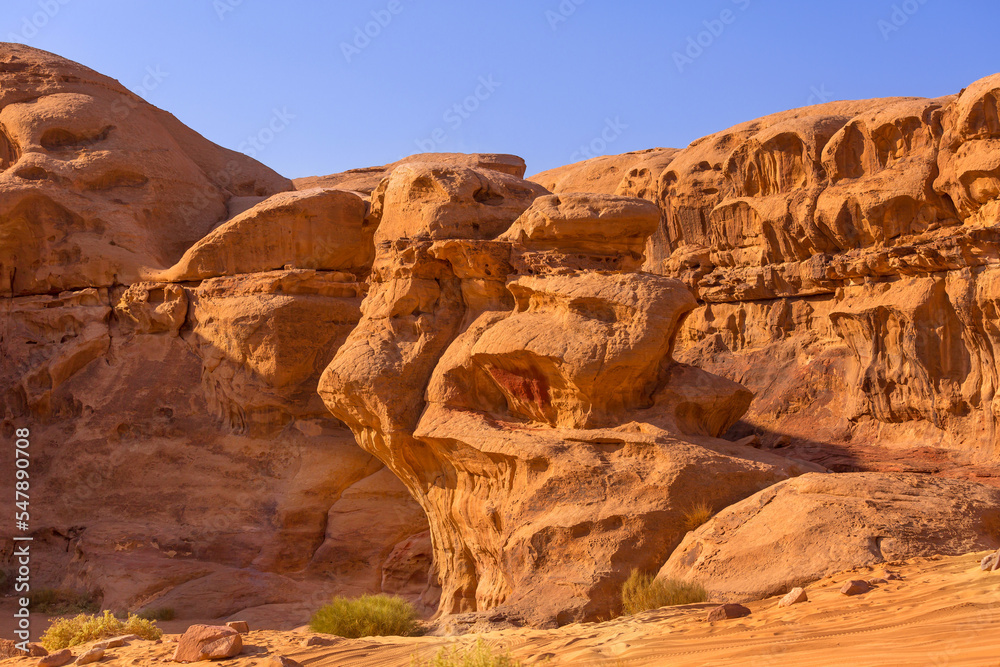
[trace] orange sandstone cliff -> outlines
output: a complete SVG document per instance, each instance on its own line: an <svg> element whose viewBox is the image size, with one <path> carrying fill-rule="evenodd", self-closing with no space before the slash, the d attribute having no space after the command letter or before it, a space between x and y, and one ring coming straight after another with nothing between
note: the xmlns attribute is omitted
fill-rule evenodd
<svg viewBox="0 0 1000 667"><path fill-rule="evenodd" d="M0 365L0 414L4 436L30 427L35 586L95 592L110 609L174 609L180 618L241 618L276 627L295 627L331 595L381 591L406 596L449 631L523 624L547 627L616 614L621 584L633 569L702 581L715 599L737 601L765 597L842 570L898 558L1000 547L998 469L995 349L1000 343L992 280L1000 252L999 74L939 100L907 98L832 103L768 116L696 141L691 146L603 157L525 178L525 162L512 155L425 154L382 166L291 182L251 159L216 146L106 77L50 54L18 45L0 45ZM704 505L719 514L694 531L686 515ZM9 570L13 545L5 534L0 547Z"/></svg>

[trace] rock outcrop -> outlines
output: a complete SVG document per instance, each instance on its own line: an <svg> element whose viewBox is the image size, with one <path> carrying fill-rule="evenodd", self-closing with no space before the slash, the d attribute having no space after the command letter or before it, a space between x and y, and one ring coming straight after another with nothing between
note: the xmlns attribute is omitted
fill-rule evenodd
<svg viewBox="0 0 1000 667"><path fill-rule="evenodd" d="M294 628L333 593L394 592L440 614L463 614L454 627L511 623L549 625L607 617L616 612L621 584L633 569L699 579L720 599L763 596L841 569L892 558L997 547L996 490L931 475L999 481L997 388L1000 179L1000 74L981 80L955 96L838 102L768 116L698 140L685 149L654 149L586 161L524 179L524 161L508 154L418 155L384 166L289 181L249 158L216 146L104 76L28 46L0 44L0 414L4 436L31 428L32 494L46 501L32 516L32 585L93 591L112 609L173 608L180 618L212 616ZM686 537L685 524L706 507L722 513ZM881 476L795 476L826 470L882 470ZM794 573L782 569L791 559L782 549L802 549ZM0 552L10 566L14 543L3 537Z"/></svg>
<svg viewBox="0 0 1000 667"><path fill-rule="evenodd" d="M524 160L517 156L504 154L424 153L412 155L387 165L349 170L345 172L323 176L306 177L294 179L293 184L296 190L305 190L319 187L360 192L367 195L371 194L383 180L399 166L416 162L430 162L474 169L484 169L503 173L520 178L524 177L526 166Z"/></svg>
<svg viewBox="0 0 1000 667"><path fill-rule="evenodd" d="M135 281L143 267L168 267L228 214L228 202L238 196L264 197L292 188L291 182L244 155L218 147L110 79L84 67L30 47L6 43L0 47L0 291L0 296L27 296L90 288L106 288Z"/></svg>
<svg viewBox="0 0 1000 667"><path fill-rule="evenodd" d="M352 428L361 446L378 456L405 483L428 515L443 613L486 612L515 621L546 624L608 616L617 607L619 590L631 568L652 569L682 538L682 515L697 498L723 506L804 469L785 459L715 439L746 410L751 394L734 383L674 362L670 353L680 322L696 303L679 281L635 271L642 262L641 249L660 217L656 207L637 199L587 195L549 195L537 185L500 174L440 164L413 163L396 169L377 189L376 257L362 319L324 372L318 389L332 412Z"/></svg>
<svg viewBox="0 0 1000 667"><path fill-rule="evenodd" d="M1000 489L972 482L911 474L847 473L832 475L808 474L780 483L727 508L685 538L660 571L659 577L689 579L703 584L713 600L743 602L780 594L840 571L931 555L958 555L1000 546Z"/></svg>
<svg viewBox="0 0 1000 667"><path fill-rule="evenodd" d="M111 610L172 607L179 618L223 616L258 607L277 618L283 608L294 628L332 593L394 592L436 605L429 553L418 546L428 527L420 509L380 461L357 447L350 431L329 414L315 390L320 373L358 320L374 251L368 200L355 193L326 189L291 191L292 183L252 160L212 144L108 78L40 50L6 44L0 47L0 239L0 294L6 297L0 330L0 415L5 438L17 428L30 428L32 482L32 586L92 591ZM348 539L351 516L369 518L361 542ZM8 568L14 544L5 536L0 547ZM12 458L4 466L13 480Z"/></svg>
<svg viewBox="0 0 1000 667"><path fill-rule="evenodd" d="M612 172L612 165L634 163L637 154L600 158L532 177L561 192L560 178L589 192L644 197L661 207L661 224L647 245L645 270L683 279L700 301L678 337L677 358L741 383L756 394L755 404L729 437L756 435L765 446L785 446L793 456L815 460L837 470L916 470L969 476L973 464L983 476L997 476L997 449L996 300L991 287L1000 251L996 225L1000 204L1000 163L998 159L1000 74L973 83L957 95L937 99L901 98L831 103L775 114L705 137L674 153L654 151L644 164L632 167L614 186L609 178L570 178L576 174Z"/></svg>

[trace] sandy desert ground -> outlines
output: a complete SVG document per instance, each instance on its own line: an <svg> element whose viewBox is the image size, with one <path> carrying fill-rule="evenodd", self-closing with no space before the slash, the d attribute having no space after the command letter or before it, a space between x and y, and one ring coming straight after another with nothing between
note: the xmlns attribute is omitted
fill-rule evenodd
<svg viewBox="0 0 1000 667"><path fill-rule="evenodd" d="M311 634L305 628L292 632L252 631L246 636L244 654L216 664L244 667L265 667L274 654L289 657L307 666L407 667L415 658L430 659L443 647L473 646L478 638L528 664L616 666L661 665L682 666L749 665L956 666L964 665L980 667L1000 665L1000 574L982 572L977 565L984 553L956 557L917 559L889 565L904 578L884 584L867 594L849 599L838 591L845 580L878 576L880 569L862 569L833 576L806 587L810 601L779 610L776 597L748 604L753 614L744 619L708 624L704 619L711 603L666 608L599 624L575 624L554 630L513 630L458 637L380 638L376 640L337 640L334 646L302 648L302 641ZM171 662L175 635L167 635L162 643L138 642L110 652L101 665L151 665ZM35 665L37 658L0 661L0 665ZM178 622L167 624L168 630L178 630Z"/></svg>

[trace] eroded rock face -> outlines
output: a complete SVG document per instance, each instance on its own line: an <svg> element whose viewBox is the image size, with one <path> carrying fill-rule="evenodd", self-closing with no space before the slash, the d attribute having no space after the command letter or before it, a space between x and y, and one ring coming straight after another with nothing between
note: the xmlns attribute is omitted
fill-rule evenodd
<svg viewBox="0 0 1000 667"><path fill-rule="evenodd" d="M428 515L441 594L440 613L493 612L536 625L609 615L618 603L619 588L632 567L649 569L681 539L682 514L697 498L724 505L801 470L787 460L712 438L741 416L751 395L736 384L675 362L669 353L682 318L696 305L689 291L677 280L631 272L641 261L638 251L659 220L657 208L631 198L569 194L550 196L534 185L438 164L399 167L375 192L384 192L371 288L362 306L363 318L323 374L319 390L330 410L353 429L361 446L377 455L405 483Z"/></svg>
<svg viewBox="0 0 1000 667"><path fill-rule="evenodd" d="M292 181L297 191L319 187L353 191L370 195L381 182L386 177L401 165L416 162L432 162L460 167L500 172L523 179L526 167L524 160L517 156L506 154L423 153L412 155L387 165L356 169L331 175L299 178Z"/></svg>
<svg viewBox="0 0 1000 667"><path fill-rule="evenodd" d="M990 284L1000 245L995 227L1000 207L1000 165L994 149L1000 124L996 106L1000 74L973 83L959 95L935 99L899 98L830 103L771 115L706 137L675 153L651 155L642 170L634 169L611 190L596 178L591 192L636 195L658 204L663 219L646 246L644 269L684 280L700 301L678 338L678 358L741 383L758 396L746 417L729 435L734 438L755 434L765 446L787 446L794 456L810 458L840 470L947 469L953 475L972 464L995 469L997 414L995 399L995 311ZM573 166L572 172L612 171L608 157ZM924 446L946 450L930 456L917 450ZM909 450L888 454L887 445ZM618 158L631 163L634 153Z"/></svg>
<svg viewBox="0 0 1000 667"><path fill-rule="evenodd" d="M350 431L329 414L315 390L320 373L357 322L374 252L367 200L355 193L327 189L287 192L292 184L250 159L215 146L105 77L41 51L5 44L0 47L0 239L0 292L6 299L0 334L0 414L5 438L21 427L31 430L32 489L42 501L34 514L33 586L95 592L111 610L172 607L180 618L247 613L290 628L301 624L331 595L389 591L435 606L437 590L427 576L430 558L417 545L428 529L420 508L378 459L358 448ZM331 519L352 513L369 518L361 541L350 542L350 520ZM8 537L0 546L7 568L12 564L13 545Z"/></svg>
<svg viewBox="0 0 1000 667"><path fill-rule="evenodd" d="M848 473L835 475L809 474L777 484L720 512L707 523L688 535L662 568L659 577L689 579L703 584L713 600L743 602L780 594L842 570L923 556L956 555L994 548L1000 544L1000 490L965 480L951 480L913 474Z"/></svg>
<svg viewBox="0 0 1000 667"><path fill-rule="evenodd" d="M292 188L291 182L246 156L216 146L107 77L53 55L19 44L0 45L0 267L1 296L43 294L73 289L109 287L134 281L143 267L166 268L228 214L227 203L233 196L267 196Z"/></svg>

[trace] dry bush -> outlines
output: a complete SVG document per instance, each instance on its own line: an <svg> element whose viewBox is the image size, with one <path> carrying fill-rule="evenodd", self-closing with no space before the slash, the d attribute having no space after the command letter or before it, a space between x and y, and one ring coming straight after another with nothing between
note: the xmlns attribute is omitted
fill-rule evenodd
<svg viewBox="0 0 1000 667"><path fill-rule="evenodd" d="M317 611L311 618L309 626L312 631L350 638L357 638L371 636L410 636L417 634L418 628L416 611L411 604L398 597L380 594L378 595L367 595L354 599L339 596Z"/></svg>
<svg viewBox="0 0 1000 667"><path fill-rule="evenodd" d="M696 529L705 523L714 516L715 512L711 503L705 500L694 503L684 514L683 528L689 532Z"/></svg>
<svg viewBox="0 0 1000 667"><path fill-rule="evenodd" d="M674 579L662 580L655 579L653 575L633 570L622 589L622 602L623 614L630 615L661 607L703 602L707 600L707 593L701 585Z"/></svg>
<svg viewBox="0 0 1000 667"><path fill-rule="evenodd" d="M431 661L423 661L415 658L411 660L411 666L416 667L522 667L522 663L511 657L509 653L497 654L480 639L473 648L461 649L456 647L441 649Z"/></svg>
<svg viewBox="0 0 1000 667"><path fill-rule="evenodd" d="M156 627L155 622L131 614L123 621L112 614L108 609L100 615L81 614L75 617L55 620L41 637L41 644L50 651L57 650L101 639L130 634L134 634L143 639L156 640L162 636L162 631Z"/></svg>

